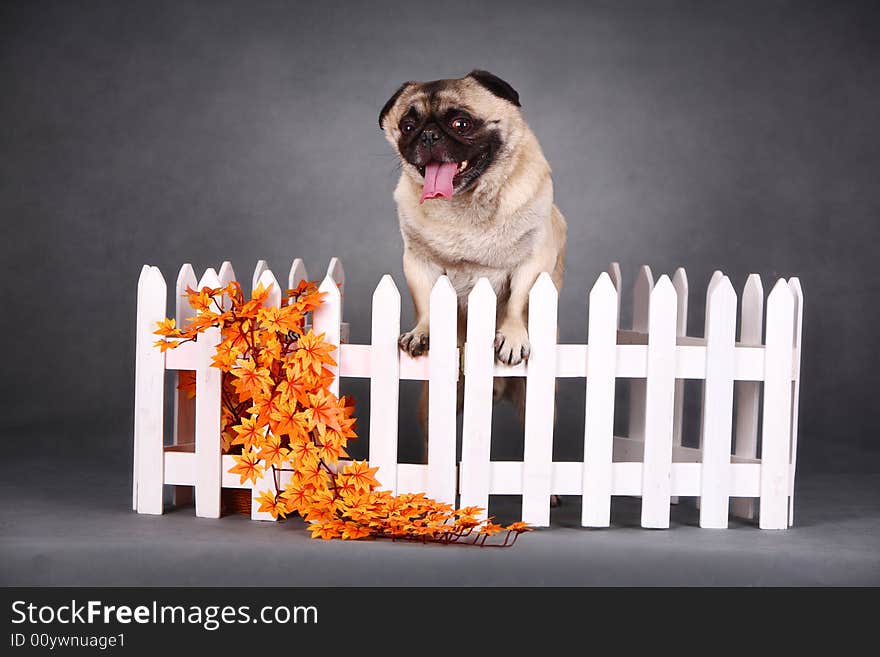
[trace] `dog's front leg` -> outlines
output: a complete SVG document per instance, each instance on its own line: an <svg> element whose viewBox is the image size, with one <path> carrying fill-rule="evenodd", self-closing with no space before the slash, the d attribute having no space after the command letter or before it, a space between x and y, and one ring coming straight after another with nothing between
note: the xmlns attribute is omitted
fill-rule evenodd
<svg viewBox="0 0 880 657"><path fill-rule="evenodd" d="M538 276L545 271L553 271L552 260L539 253L537 256L526 261L512 273L510 281L510 295L496 332L495 347L497 360L508 365L516 365L529 358L530 350L527 327L527 309L530 290Z"/></svg>
<svg viewBox="0 0 880 657"><path fill-rule="evenodd" d="M405 249L403 259L404 272L413 301L416 321L415 326L409 331L402 334L399 339L399 344L402 349L414 357L421 355L429 349L429 308L431 291L436 281L443 272L441 268L415 254L410 249Z"/></svg>

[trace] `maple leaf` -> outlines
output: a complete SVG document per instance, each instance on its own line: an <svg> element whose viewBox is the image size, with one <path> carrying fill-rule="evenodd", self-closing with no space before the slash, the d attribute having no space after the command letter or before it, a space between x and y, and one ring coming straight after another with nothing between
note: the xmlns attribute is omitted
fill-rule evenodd
<svg viewBox="0 0 880 657"><path fill-rule="evenodd" d="M339 412L338 401L332 393L322 389L316 394L309 394L310 406L311 415L318 427L329 427L337 431L341 431L341 427L338 419Z"/></svg>
<svg viewBox="0 0 880 657"><path fill-rule="evenodd" d="M153 343L153 347L158 347L162 353L170 349L174 349L178 346L177 342L161 339L163 340L158 340Z"/></svg>
<svg viewBox="0 0 880 657"><path fill-rule="evenodd" d="M253 398L256 393L265 391L271 386L272 382L269 372L266 368L259 368L252 358L244 361L241 361L239 366L231 370L231 374L238 379L234 384L239 395L239 399L243 401L247 399Z"/></svg>
<svg viewBox="0 0 880 657"><path fill-rule="evenodd" d="M264 466L260 463L255 453L250 450L239 455L232 455L236 464L228 472L240 475L240 483L243 484L249 480L256 484L257 478L261 476L264 470Z"/></svg>
<svg viewBox="0 0 880 657"><path fill-rule="evenodd" d="M307 434L310 429L310 414L304 412L298 411L295 402L291 403L284 401L283 396L276 405L276 409L270 413L270 423L273 433L279 435L289 435L291 444Z"/></svg>
<svg viewBox="0 0 880 657"><path fill-rule="evenodd" d="M339 537L341 535L342 523L338 521L324 521L311 524L308 528L311 533L313 538L320 538L324 540L328 540Z"/></svg>
<svg viewBox="0 0 880 657"><path fill-rule="evenodd" d="M345 540L356 540L370 536L372 532L369 528L353 522L346 522L344 525L341 537Z"/></svg>
<svg viewBox="0 0 880 657"><path fill-rule="evenodd" d="M280 437L273 434L268 434L265 438L257 457L265 462L267 467L269 466L282 467L286 461L289 450L282 446Z"/></svg>
<svg viewBox="0 0 880 657"><path fill-rule="evenodd" d="M258 418L249 418L243 417L240 424L233 427L233 430L238 434L231 444L240 444L244 446L245 451L249 451L263 438L265 425L260 423Z"/></svg>
<svg viewBox="0 0 880 657"><path fill-rule="evenodd" d="M302 485L289 485L280 495L286 501L289 512L296 511L302 513L309 507L313 488Z"/></svg>
<svg viewBox="0 0 880 657"><path fill-rule="evenodd" d="M286 517L288 510L284 501L279 498L274 492L267 490L259 495L257 499L260 503L259 512L269 512L276 520L279 517Z"/></svg>
<svg viewBox="0 0 880 657"><path fill-rule="evenodd" d="M484 534L490 536L498 533L502 531L503 527L501 525L493 523L487 521L486 524L482 525L479 530L479 534Z"/></svg>
<svg viewBox="0 0 880 657"><path fill-rule="evenodd" d="M350 480L357 490L368 491L373 487L377 487L381 485L379 481L374 478L374 474L378 471L378 467L370 468L366 461L355 461L344 468L342 474Z"/></svg>
<svg viewBox="0 0 880 657"><path fill-rule="evenodd" d="M275 307L270 307L268 308L260 308L257 314L257 318L261 327L267 331L286 333L287 329L285 325L280 321L283 317L281 308Z"/></svg>
<svg viewBox="0 0 880 657"><path fill-rule="evenodd" d="M295 359L299 362L304 371L310 369L316 374L320 374L324 364L332 365L336 365L336 361L329 355L336 347L323 341L324 334L315 335L311 328L306 334L301 336L297 343L297 347L293 354Z"/></svg>
<svg viewBox="0 0 880 657"><path fill-rule="evenodd" d="M307 439L291 442L290 454L294 461L294 465L298 472L302 472L317 467L319 461L318 450L314 443Z"/></svg>
<svg viewBox="0 0 880 657"><path fill-rule="evenodd" d="M155 323L159 326L154 332L154 334L159 335L173 337L179 337L180 332L176 327L174 318L166 318Z"/></svg>

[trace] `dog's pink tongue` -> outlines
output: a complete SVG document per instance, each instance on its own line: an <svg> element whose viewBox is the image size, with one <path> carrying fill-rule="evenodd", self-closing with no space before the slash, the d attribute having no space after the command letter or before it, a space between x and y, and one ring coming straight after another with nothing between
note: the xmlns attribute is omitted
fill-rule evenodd
<svg viewBox="0 0 880 657"><path fill-rule="evenodd" d="M427 163L425 172L423 190L420 201L420 205L427 199L439 197L451 198L453 195L453 179L459 165L454 162L432 162Z"/></svg>

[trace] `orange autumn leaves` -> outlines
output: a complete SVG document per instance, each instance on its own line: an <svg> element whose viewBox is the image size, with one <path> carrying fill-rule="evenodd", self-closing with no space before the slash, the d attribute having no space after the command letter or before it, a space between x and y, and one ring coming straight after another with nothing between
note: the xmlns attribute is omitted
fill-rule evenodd
<svg viewBox="0 0 880 657"><path fill-rule="evenodd" d="M241 484L268 479L272 485L259 493L259 510L280 519L296 512L307 521L313 538L350 540L378 537L451 543L460 542L503 546L512 544L521 532L529 530L523 522L504 526L476 519L481 510L475 507L457 509L419 494L394 495L381 489L376 469L364 461L347 461L346 444L356 437L354 407L345 396L337 398L329 389L335 377L329 367L336 365L333 355L335 347L306 327L308 315L320 305L323 297L314 283L304 281L286 294L279 307L265 307L270 290L258 285L250 300L245 300L240 285L234 281L222 288L187 289L186 295L196 314L182 330L170 318L158 323L156 346L164 351L196 338L206 329L219 326L222 338L211 363L222 370L222 450L232 455L236 465L229 471L239 476ZM195 395L194 374L181 372L181 387ZM504 541L486 542L489 536L502 535Z"/></svg>

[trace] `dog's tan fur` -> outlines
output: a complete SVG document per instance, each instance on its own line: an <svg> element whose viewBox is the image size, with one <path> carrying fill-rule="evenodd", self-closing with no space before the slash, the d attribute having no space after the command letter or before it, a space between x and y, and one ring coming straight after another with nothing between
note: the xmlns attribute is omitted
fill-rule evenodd
<svg viewBox="0 0 880 657"><path fill-rule="evenodd" d="M481 276L489 279L498 298L496 349L497 360L514 365L528 357L527 308L530 289L540 272L549 272L558 290L562 286L566 233L565 218L554 204L551 171L538 142L515 105L493 94L469 76L455 80L442 81L442 88L429 95L420 83L410 83L404 88L382 123L388 141L396 148L400 134L397 123L410 106L442 113L448 107L462 107L496 127L503 143L490 166L470 189L455 193L451 199L429 200L419 205L423 179L418 169L401 158L402 172L394 193L404 245L403 267L415 306L416 326L401 336L401 346L413 352L418 344L425 344L429 331L429 295L437 277L446 273L456 290L460 306L459 321L462 328L466 319L468 294Z"/></svg>

